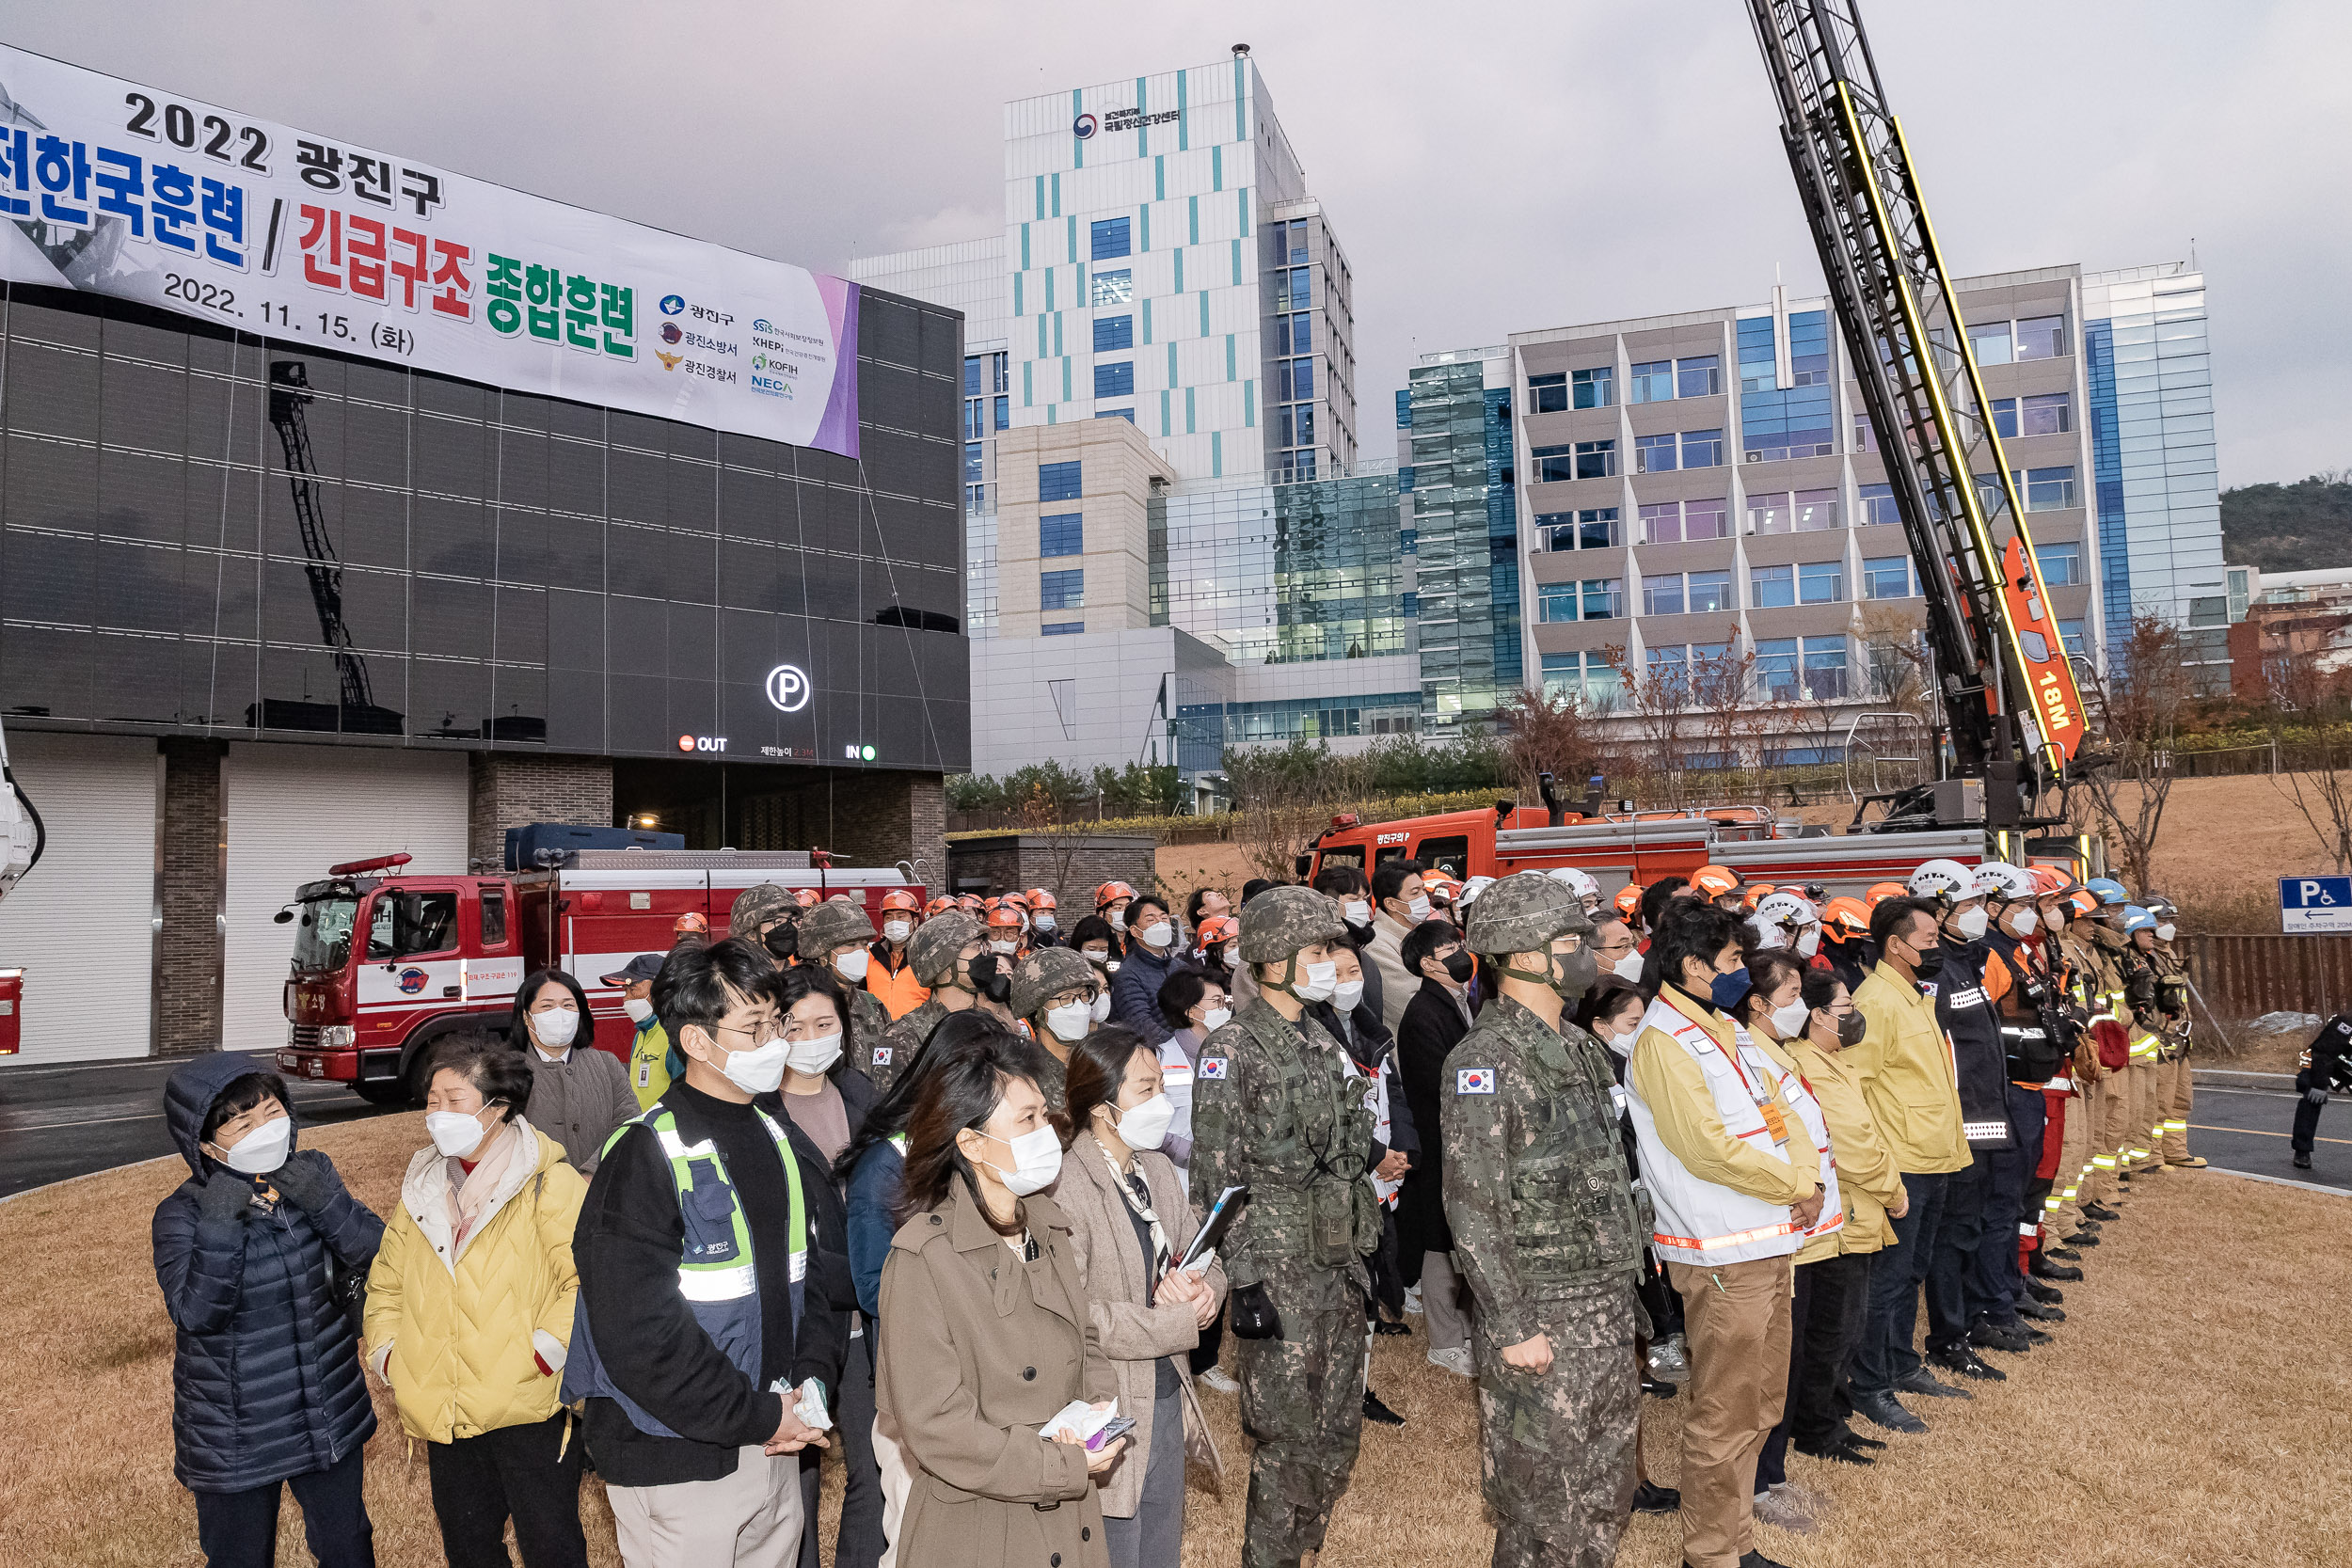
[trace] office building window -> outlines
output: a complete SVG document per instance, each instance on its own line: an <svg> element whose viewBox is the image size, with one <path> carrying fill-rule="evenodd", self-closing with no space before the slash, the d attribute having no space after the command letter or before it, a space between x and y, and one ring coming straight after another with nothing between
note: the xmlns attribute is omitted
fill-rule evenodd
<svg viewBox="0 0 2352 1568"><path fill-rule="evenodd" d="M1569 699L1587 711L1605 711L1614 707L1622 692L1622 679L1599 651L1585 652L1548 653L1541 656L1542 687L1547 697Z"/></svg>
<svg viewBox="0 0 2352 1568"><path fill-rule="evenodd" d="M1538 620L1552 623L1583 620L1613 619L1621 617L1623 605L1622 578L1609 578L1538 585Z"/></svg>
<svg viewBox="0 0 2352 1568"><path fill-rule="evenodd" d="M1046 558L1078 555L1084 553L1082 514L1060 514L1041 516L1040 521L1040 557Z"/></svg>
<svg viewBox="0 0 2352 1568"><path fill-rule="evenodd" d="M2015 356L2020 361L2059 357L2067 354L2066 319L2061 315L2018 320L2014 325Z"/></svg>
<svg viewBox="0 0 2352 1568"><path fill-rule="evenodd" d="M1113 409L1098 410L1094 417L1098 419L1120 419L1133 424L1135 420L1135 411L1132 406Z"/></svg>
<svg viewBox="0 0 2352 1568"><path fill-rule="evenodd" d="M1788 317L1791 381L1792 387L1826 386L1830 378L1830 338L1826 311L1790 312Z"/></svg>
<svg viewBox="0 0 2352 1568"><path fill-rule="evenodd" d="M1278 409L1277 430L1278 445L1282 447L1308 446L1314 444L1314 406L1311 404L1282 405Z"/></svg>
<svg viewBox="0 0 2352 1568"><path fill-rule="evenodd" d="M1582 584L1583 618L1587 620L1619 618L1623 613L1622 578L1601 579L1585 579Z"/></svg>
<svg viewBox="0 0 2352 1568"><path fill-rule="evenodd" d="M1681 467L1686 469L1722 466L1724 462L1724 432L1720 429L1683 432L1681 436Z"/></svg>
<svg viewBox="0 0 2352 1568"><path fill-rule="evenodd" d="M1760 692L1773 700L1791 701L1798 696L1800 654L1798 639L1760 639L1755 643L1756 657L1753 674Z"/></svg>
<svg viewBox="0 0 2352 1568"><path fill-rule="evenodd" d="M1529 381L1529 413L1564 412L1569 405L1566 372L1531 377Z"/></svg>
<svg viewBox="0 0 2352 1568"><path fill-rule="evenodd" d="M2084 582L2081 544L2077 542L2038 543L2033 546L2045 586L2074 585Z"/></svg>
<svg viewBox="0 0 2352 1568"><path fill-rule="evenodd" d="M1417 556L1418 531L1414 529L1404 529L1399 531L1399 547L1401 555Z"/></svg>
<svg viewBox="0 0 2352 1568"><path fill-rule="evenodd" d="M1642 542L1651 544L1681 541L1682 536L1681 502L1645 503L1638 508Z"/></svg>
<svg viewBox="0 0 2352 1568"><path fill-rule="evenodd" d="M1616 441L1611 439L1574 443L1574 476L1579 479L1615 477L1617 473Z"/></svg>
<svg viewBox="0 0 2352 1568"><path fill-rule="evenodd" d="M1879 450L1874 427L1867 412L1858 411L1853 415L1851 450L1857 452L1873 452Z"/></svg>
<svg viewBox="0 0 2352 1568"><path fill-rule="evenodd" d="M1860 486L1858 499L1861 524L1865 526L1891 526L1900 524L1900 515L1889 483L1867 483Z"/></svg>
<svg viewBox="0 0 2352 1568"><path fill-rule="evenodd" d="M1684 501L1683 506L1683 539L1691 541L1731 537L1727 502L1724 498L1708 498Z"/></svg>
<svg viewBox="0 0 2352 1568"><path fill-rule="evenodd" d="M1080 461L1072 461L1053 464L1041 465L1039 468L1039 499L1041 502L1080 499L1083 487Z"/></svg>
<svg viewBox="0 0 2352 1568"><path fill-rule="evenodd" d="M1585 509L1580 512L1539 515L1535 517L1537 551L1554 554L1578 548L1597 549L1619 546L1622 542L1617 508Z"/></svg>
<svg viewBox="0 0 2352 1568"><path fill-rule="evenodd" d="M1315 397L1314 362L1311 357L1277 360L1277 401L1307 400Z"/></svg>
<svg viewBox="0 0 2352 1568"><path fill-rule="evenodd" d="M1746 531L1749 535L1785 533L1790 531L1789 498L1788 492L1767 492L1750 491L1747 501L1748 513Z"/></svg>
<svg viewBox="0 0 2352 1568"><path fill-rule="evenodd" d="M1581 689L1582 655L1578 652L1546 653L1541 656L1542 688L1545 697L1553 699L1577 697Z"/></svg>
<svg viewBox="0 0 2352 1568"><path fill-rule="evenodd" d="M1575 477L1572 447L1566 444L1537 446L1531 449L1531 456L1534 468L1534 483L1555 483L1567 481Z"/></svg>
<svg viewBox="0 0 2352 1568"><path fill-rule="evenodd" d="M965 483L977 483L984 480L984 445L977 440L964 445L963 479Z"/></svg>
<svg viewBox="0 0 2352 1568"><path fill-rule="evenodd" d="M1846 639L1841 636L1806 637L1803 641L1803 677L1806 695L1813 701L1840 700L1848 695L1848 667L1849 652Z"/></svg>
<svg viewBox="0 0 2352 1568"><path fill-rule="evenodd" d="M1685 398L1717 395L1722 391L1720 355L1680 358L1677 363L1676 396Z"/></svg>
<svg viewBox="0 0 2352 1568"><path fill-rule="evenodd" d="M1130 349L1134 342L1133 318L1130 314L1097 318L1093 322L1093 348L1095 353L1113 352Z"/></svg>
<svg viewBox="0 0 2352 1568"><path fill-rule="evenodd" d="M1280 452L1278 456L1276 474L1278 483L1299 483L1312 481L1317 474L1317 453L1312 448Z"/></svg>
<svg viewBox="0 0 2352 1568"><path fill-rule="evenodd" d="M2060 392L2026 396L2020 401L2017 421L2018 433L2024 436L2066 434L2074 429L2071 413L2071 392Z"/></svg>
<svg viewBox="0 0 2352 1568"><path fill-rule="evenodd" d="M2072 657L2088 657L2087 624L2083 619L2058 621L2058 628L2066 653Z"/></svg>
<svg viewBox="0 0 2352 1568"><path fill-rule="evenodd" d="M1834 488L1794 491L1792 508L1794 531L1814 531L1835 530L1838 525L1838 492Z"/></svg>
<svg viewBox="0 0 2352 1568"><path fill-rule="evenodd" d="M1599 408L1613 405L1613 366L1574 371L1572 378L1572 405L1577 408Z"/></svg>
<svg viewBox="0 0 2352 1568"><path fill-rule="evenodd" d="M1905 555L1865 559L1862 568L1864 597L1867 599L1898 599L1912 596L1909 558Z"/></svg>
<svg viewBox="0 0 2352 1568"><path fill-rule="evenodd" d="M1120 258L1131 254L1130 218L1123 217L1093 221L1090 226L1090 259L1097 261Z"/></svg>
<svg viewBox="0 0 2352 1568"><path fill-rule="evenodd" d="M2034 512L2067 509L2077 505L2075 468L2071 466L2029 469L2026 471L2025 502L2027 512Z"/></svg>
<svg viewBox="0 0 2352 1568"><path fill-rule="evenodd" d="M1040 602L1041 610L1055 611L1084 609L1084 573L1083 569L1063 570L1041 572L1040 578Z"/></svg>
<svg viewBox="0 0 2352 1568"><path fill-rule="evenodd" d="M1134 390L1134 368L1132 360L1099 365L1094 366L1093 395L1098 399L1133 396Z"/></svg>
<svg viewBox="0 0 2352 1568"><path fill-rule="evenodd" d="M1009 389L1008 353L967 356L964 364L965 412L964 432L966 439L976 439L1009 425Z"/></svg>
<svg viewBox="0 0 2352 1568"><path fill-rule="evenodd" d="M1733 609L1729 569L1692 571L1688 574L1687 604L1689 612L1693 614L1725 611Z"/></svg>
<svg viewBox="0 0 2352 1568"><path fill-rule="evenodd" d="M1305 263L1309 259L1310 235L1307 219L1297 219L1271 225L1268 230L1272 245L1272 261L1278 265Z"/></svg>
<svg viewBox="0 0 2352 1568"><path fill-rule="evenodd" d="M1041 634L1045 636L1083 634L1085 627L1083 621L1070 622L1046 623L1041 626Z"/></svg>
<svg viewBox="0 0 2352 1568"><path fill-rule="evenodd" d="M1823 604L1842 602L1845 598L1843 562L1804 562L1799 566L1799 602L1805 604Z"/></svg>
<svg viewBox="0 0 2352 1568"><path fill-rule="evenodd" d="M1652 690L1662 695L1669 693L1687 697L1690 688L1690 664L1688 649L1685 645L1652 645L1646 649L1645 663Z"/></svg>
<svg viewBox="0 0 2352 1568"><path fill-rule="evenodd" d="M1094 271L1090 277L1090 305L1096 309L1127 305L1133 302L1133 282L1131 269Z"/></svg>
<svg viewBox="0 0 2352 1568"><path fill-rule="evenodd" d="M2010 328L2007 321L1972 325L1968 329L1971 351L1979 366L2004 365L2012 362Z"/></svg>
<svg viewBox="0 0 2352 1568"><path fill-rule="evenodd" d="M1565 583L1538 584L1536 591L1538 622L1558 624L1581 619L1578 584L1572 581Z"/></svg>
<svg viewBox="0 0 2352 1568"><path fill-rule="evenodd" d="M1756 609L1789 608L1795 604L1794 568L1789 564L1752 567L1750 606Z"/></svg>
<svg viewBox="0 0 2352 1568"><path fill-rule="evenodd" d="M1677 467L1677 437L1674 433L1637 436L1635 438L1636 473L1673 471Z"/></svg>
<svg viewBox="0 0 2352 1568"><path fill-rule="evenodd" d="M1674 394L1673 364L1670 359L1634 364L1630 367L1628 402L1635 404L1672 400Z"/></svg>
<svg viewBox="0 0 2352 1568"><path fill-rule="evenodd" d="M1313 353L1311 335L1311 313L1279 314L1273 317L1274 351L1277 355L1295 354L1301 355Z"/></svg>
<svg viewBox="0 0 2352 1568"><path fill-rule="evenodd" d="M1278 311L1301 311L1311 309L1313 302L1311 267L1302 266L1277 271L1274 279L1273 308Z"/></svg>
<svg viewBox="0 0 2352 1568"><path fill-rule="evenodd" d="M1645 576L1644 579L1644 615L1680 614L1684 612L1683 577L1678 572Z"/></svg>

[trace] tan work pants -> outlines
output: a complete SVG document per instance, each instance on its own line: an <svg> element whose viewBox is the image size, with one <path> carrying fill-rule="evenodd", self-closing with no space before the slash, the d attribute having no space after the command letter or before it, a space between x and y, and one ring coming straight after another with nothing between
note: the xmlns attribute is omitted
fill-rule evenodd
<svg viewBox="0 0 2352 1568"><path fill-rule="evenodd" d="M795 1568L803 1524L799 1455L788 1453L770 1458L758 1445L739 1449L736 1471L719 1480L638 1487L608 1486L608 1497L614 1516L621 1557L628 1568Z"/></svg>
<svg viewBox="0 0 2352 1568"><path fill-rule="evenodd" d="M2071 1233L2084 1222L2080 1205L2086 1200L2085 1184L2090 1172L2090 1142L2089 1131L2092 1103L2079 1085L2076 1095L2064 1102L2064 1117L2059 1157L2051 1192L2042 1217L2048 1233L2048 1244L2056 1244L2056 1238Z"/></svg>
<svg viewBox="0 0 2352 1568"><path fill-rule="evenodd" d="M1683 1560L1692 1568L1734 1568L1753 1545L1753 1501L1756 1463L1762 1447L1782 1416L1788 1383L1793 1272L1791 1257L1783 1256L1713 1267L1668 1263L1668 1277L1683 1300L1692 1375L1686 1386L1680 1481Z"/></svg>
<svg viewBox="0 0 2352 1568"><path fill-rule="evenodd" d="M2158 1076L2162 1134L2161 1156L2167 1164L2179 1164L2190 1158L2185 1135L2193 1106L2193 1074L2188 1057L2181 1056L2159 1064Z"/></svg>
<svg viewBox="0 0 2352 1568"><path fill-rule="evenodd" d="M2131 1084L2131 1117L2129 1125L2130 1168L2137 1171L2160 1167L2161 1117L2158 1112L2158 1065L2152 1055L2136 1059L2127 1071Z"/></svg>

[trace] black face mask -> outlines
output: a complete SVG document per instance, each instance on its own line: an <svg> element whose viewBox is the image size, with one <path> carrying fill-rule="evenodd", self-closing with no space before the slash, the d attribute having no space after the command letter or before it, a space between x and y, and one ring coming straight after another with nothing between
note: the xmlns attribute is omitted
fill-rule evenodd
<svg viewBox="0 0 2352 1568"><path fill-rule="evenodd" d="M999 956L991 951L969 961L969 972L974 992L1000 1005L1009 1002L1010 987L1010 975L1000 972Z"/></svg>
<svg viewBox="0 0 2352 1568"><path fill-rule="evenodd" d="M1867 1017L1856 1011L1836 1019L1840 1048L1849 1048L1861 1042L1867 1033Z"/></svg>
<svg viewBox="0 0 2352 1568"><path fill-rule="evenodd" d="M771 956L781 960L794 958L798 952L798 930L796 923L787 922L771 928L761 940Z"/></svg>
<svg viewBox="0 0 2352 1568"><path fill-rule="evenodd" d="M1590 950L1580 946L1576 952L1565 955L1554 954L1552 962L1555 974L1555 989L1565 1001L1572 1003L1581 998L1598 978L1598 962Z"/></svg>
<svg viewBox="0 0 2352 1568"><path fill-rule="evenodd" d="M1475 963L1471 955L1465 950L1458 949L1441 961L1449 976L1457 984L1467 984L1475 972Z"/></svg>

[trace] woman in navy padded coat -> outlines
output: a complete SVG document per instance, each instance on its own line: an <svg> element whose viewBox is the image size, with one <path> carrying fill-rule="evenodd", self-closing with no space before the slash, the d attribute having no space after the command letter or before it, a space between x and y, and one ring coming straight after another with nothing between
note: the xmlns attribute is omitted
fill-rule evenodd
<svg viewBox="0 0 2352 1568"><path fill-rule="evenodd" d="M175 1473L196 1497L199 1544L212 1568L265 1568L273 1562L282 1481L291 1484L303 1512L309 1545L323 1568L373 1568L372 1528L361 1497L362 1447L376 1426L354 1324L330 1290L337 1275L366 1276L384 1231L381 1219L349 1195L326 1154L295 1148L292 1109L283 1083L239 1053L199 1057L176 1070L164 1091L167 1126L192 1174L158 1206L151 1227L157 1276L174 1326Z"/></svg>

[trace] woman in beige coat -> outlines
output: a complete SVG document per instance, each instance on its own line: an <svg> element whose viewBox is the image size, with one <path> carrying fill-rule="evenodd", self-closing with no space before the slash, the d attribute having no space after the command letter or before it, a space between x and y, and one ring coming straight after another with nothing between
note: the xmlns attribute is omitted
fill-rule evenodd
<svg viewBox="0 0 2352 1568"><path fill-rule="evenodd" d="M1156 1052L1130 1029L1107 1025L1076 1045L1067 1065L1069 1143L1055 1196L1068 1221L1093 1325L1118 1376L1120 1414L1135 1419L1134 1450L1104 1481L1101 1496L1113 1568L1178 1568L1182 1559L1185 1463L1189 1453L1215 1469L1217 1456L1198 1406L1187 1355L1217 1311L1226 1289L1221 1264L1198 1272L1174 1269L1199 1227L1182 1178L1159 1148L1173 1118Z"/></svg>
<svg viewBox="0 0 2352 1568"><path fill-rule="evenodd" d="M1119 1389L1090 1319L1068 1222L1044 1191L1060 1170L1061 1145L1036 1081L1043 1053L1009 1031L972 1041L925 1081L907 1126L901 1209L906 1215L881 1275L877 1405L894 1425L914 1478L893 1553L900 1568L1108 1568L1095 1477L1120 1464L1128 1445L1120 1436L1089 1450L1067 1426L1049 1438L1039 1433L1074 1400L1106 1411Z"/></svg>

